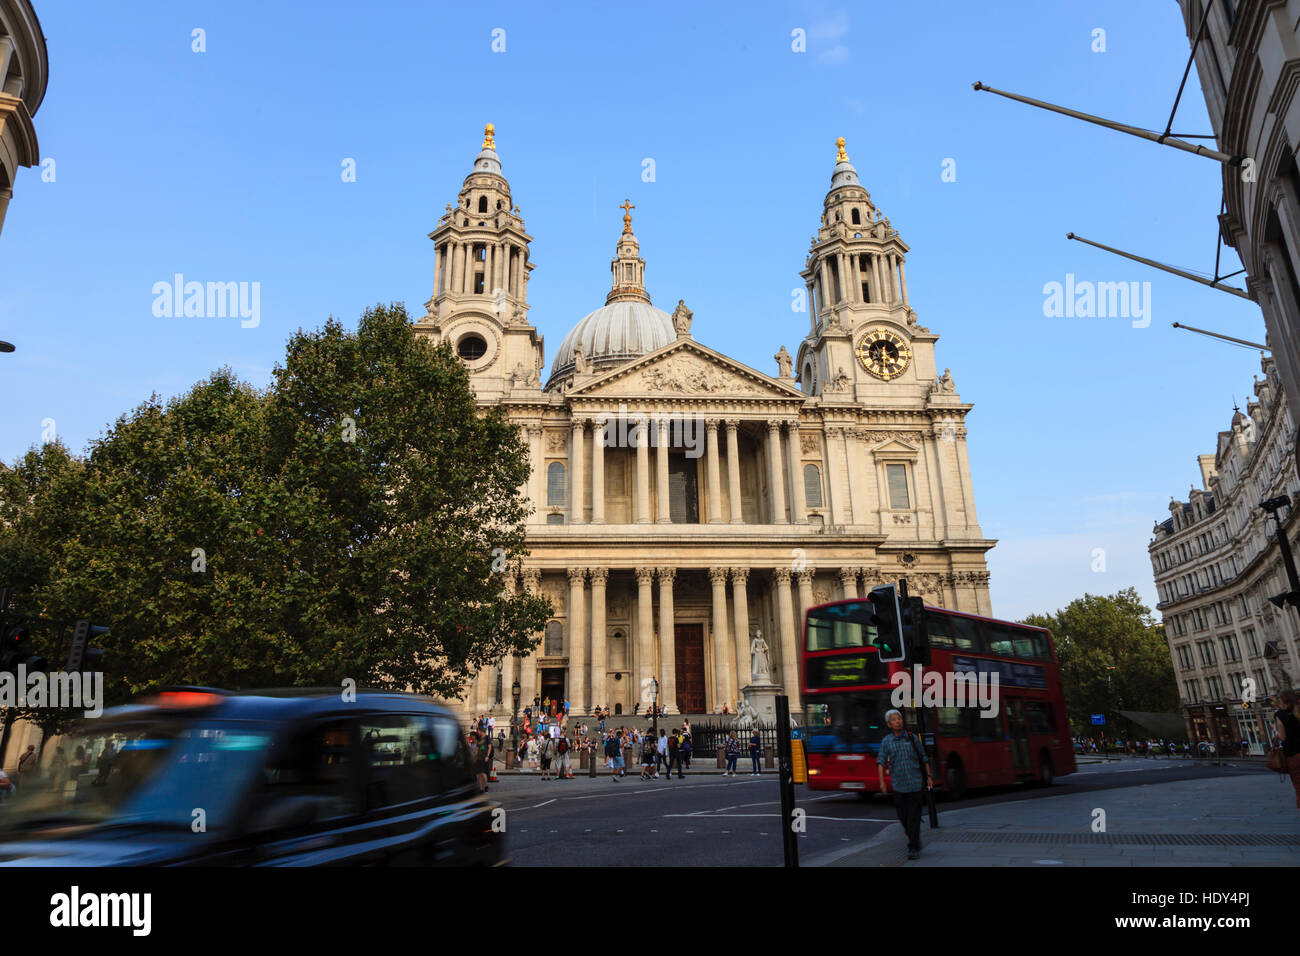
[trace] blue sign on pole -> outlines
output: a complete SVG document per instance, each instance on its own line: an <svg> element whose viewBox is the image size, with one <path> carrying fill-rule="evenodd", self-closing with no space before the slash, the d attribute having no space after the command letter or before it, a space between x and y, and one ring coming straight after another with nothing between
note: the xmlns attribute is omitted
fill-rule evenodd
<svg viewBox="0 0 1300 956"><path fill-rule="evenodd" d="M1091 715L1091 724L1098 725L1104 725L1106 721L1104 714L1095 714Z"/></svg>

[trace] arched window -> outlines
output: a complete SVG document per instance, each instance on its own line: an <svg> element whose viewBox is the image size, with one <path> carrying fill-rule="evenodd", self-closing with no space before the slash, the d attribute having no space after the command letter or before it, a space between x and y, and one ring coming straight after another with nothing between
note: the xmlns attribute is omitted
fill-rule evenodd
<svg viewBox="0 0 1300 956"><path fill-rule="evenodd" d="M563 625L558 621L553 620L546 625L543 652L544 656L551 657L563 656Z"/></svg>
<svg viewBox="0 0 1300 956"><path fill-rule="evenodd" d="M566 504L566 476L565 465L561 462L552 462L547 469L547 506L562 506Z"/></svg>
<svg viewBox="0 0 1300 956"><path fill-rule="evenodd" d="M480 213L484 213L488 211L488 202L486 196L481 196L479 200L479 206L478 210Z"/></svg>
<svg viewBox="0 0 1300 956"><path fill-rule="evenodd" d="M805 500L808 507L822 507L823 503L820 470L816 464L806 464L804 468Z"/></svg>
<svg viewBox="0 0 1300 956"><path fill-rule="evenodd" d="M859 225L861 222L859 209L854 208L851 212L851 221L853 225Z"/></svg>

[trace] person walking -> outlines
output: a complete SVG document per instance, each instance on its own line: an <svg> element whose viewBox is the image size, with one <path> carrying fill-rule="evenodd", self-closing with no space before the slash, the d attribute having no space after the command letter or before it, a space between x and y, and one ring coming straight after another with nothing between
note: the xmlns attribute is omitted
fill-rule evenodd
<svg viewBox="0 0 1300 956"><path fill-rule="evenodd" d="M489 789L488 783L491 774L495 751L492 737L486 734L479 734L479 748L476 755L477 773L480 792L487 793Z"/></svg>
<svg viewBox="0 0 1300 956"><path fill-rule="evenodd" d="M926 790L934 787L928 759L915 735L905 731L902 713L894 708L886 713L886 721L892 733L882 739L878 756L878 772L880 792L886 792L885 774L888 769L897 814L906 834L908 843L908 859L917 859L921 850L920 825L924 794L922 779Z"/></svg>
<svg viewBox="0 0 1300 956"><path fill-rule="evenodd" d="M761 737L756 727L752 733L749 742L749 751L752 763L752 769L750 775L761 775L760 755L761 745Z"/></svg>
<svg viewBox="0 0 1300 956"><path fill-rule="evenodd" d="M682 776L679 747L679 732L678 728L673 728L671 733L668 738L667 744L668 767L666 777L671 780L674 765L678 768L679 780Z"/></svg>
<svg viewBox="0 0 1300 956"><path fill-rule="evenodd" d="M1297 808L1300 808L1300 700L1294 690L1287 689L1281 692L1276 699L1279 708L1275 713L1275 733L1282 746L1286 770L1289 774L1296 793Z"/></svg>
<svg viewBox="0 0 1300 956"><path fill-rule="evenodd" d="M551 774L551 766L555 742L550 736L544 736L540 738L538 750L541 770L541 780L546 781L552 779Z"/></svg>
<svg viewBox="0 0 1300 956"><path fill-rule="evenodd" d="M618 765L621 760L619 753L619 748L617 735L612 732L606 737L604 748L606 758L613 782L618 782Z"/></svg>
<svg viewBox="0 0 1300 956"><path fill-rule="evenodd" d="M33 775L36 768L37 760L35 745L29 744L26 751L19 757L17 768L17 782L20 792L26 784L28 775Z"/></svg>
<svg viewBox="0 0 1300 956"><path fill-rule="evenodd" d="M651 774L654 772L657 754L657 745L655 739L648 735L641 740L641 780L652 780Z"/></svg>
<svg viewBox="0 0 1300 956"><path fill-rule="evenodd" d="M555 768L559 779L566 779L570 772L570 741L566 735L561 735L555 742Z"/></svg>
<svg viewBox="0 0 1300 956"><path fill-rule="evenodd" d="M735 775L735 770L740 750L740 745L734 730L730 731L725 743L726 768L722 775Z"/></svg>
<svg viewBox="0 0 1300 956"><path fill-rule="evenodd" d="M687 731L683 733L679 748L682 759L686 769L690 769L690 763L692 752L692 742L690 733Z"/></svg>
<svg viewBox="0 0 1300 956"><path fill-rule="evenodd" d="M662 727L659 731L660 736L656 744L656 768L654 776L658 778L660 765L662 764L667 774L668 770L668 740L666 731Z"/></svg>

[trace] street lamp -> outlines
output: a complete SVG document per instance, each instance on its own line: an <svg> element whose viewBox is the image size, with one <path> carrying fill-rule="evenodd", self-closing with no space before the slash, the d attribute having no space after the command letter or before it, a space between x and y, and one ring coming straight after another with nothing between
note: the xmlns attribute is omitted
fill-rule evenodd
<svg viewBox="0 0 1300 956"><path fill-rule="evenodd" d="M512 684L513 715L511 725L511 734L512 754L518 754L518 736L517 738L519 706L521 693L521 687L517 676Z"/></svg>

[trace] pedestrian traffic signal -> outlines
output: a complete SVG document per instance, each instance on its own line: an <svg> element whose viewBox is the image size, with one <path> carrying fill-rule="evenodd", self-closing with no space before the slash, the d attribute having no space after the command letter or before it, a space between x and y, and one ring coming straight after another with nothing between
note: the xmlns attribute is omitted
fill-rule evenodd
<svg viewBox="0 0 1300 956"><path fill-rule="evenodd" d="M931 662L927 623L923 597L913 596L906 599L901 605L901 620L907 656L911 662L929 666Z"/></svg>
<svg viewBox="0 0 1300 956"><path fill-rule="evenodd" d="M18 625L10 628L5 636L0 653L0 672L8 672L16 675L19 665L24 666L28 672L45 670L46 660L37 654L32 643L30 632L26 626Z"/></svg>
<svg viewBox="0 0 1300 956"><path fill-rule="evenodd" d="M876 636L873 643L879 652L881 662L902 661L905 656L902 628L902 621L897 590L894 585L885 585L872 589L868 596L873 608L873 612L868 623L876 629Z"/></svg>

